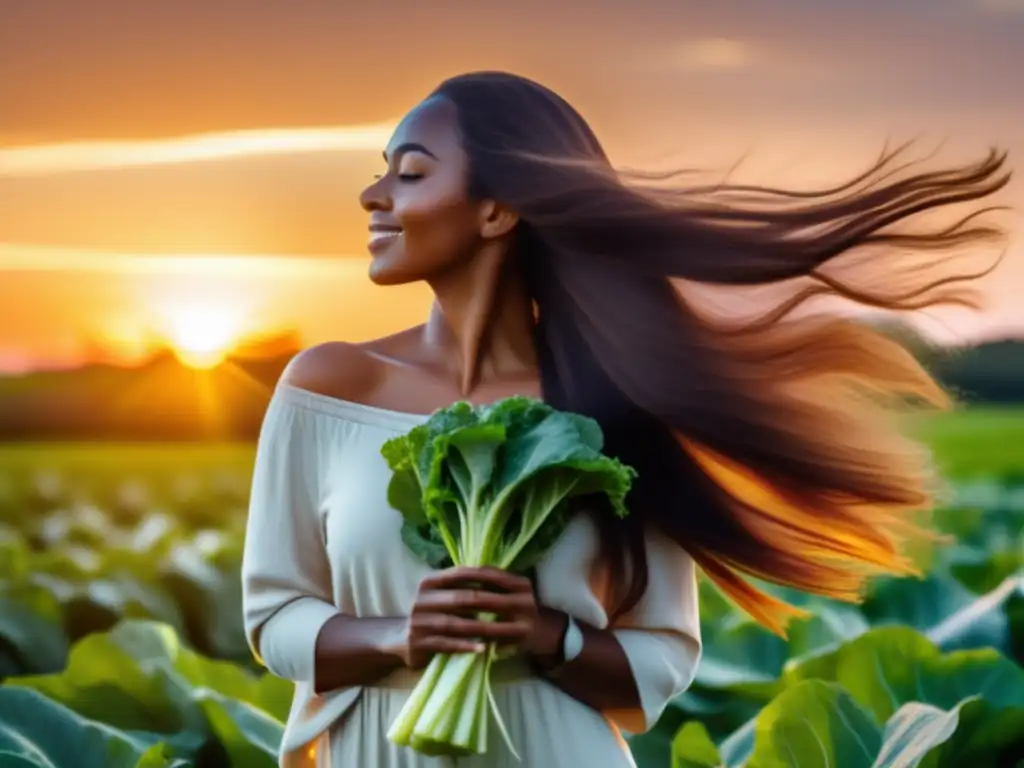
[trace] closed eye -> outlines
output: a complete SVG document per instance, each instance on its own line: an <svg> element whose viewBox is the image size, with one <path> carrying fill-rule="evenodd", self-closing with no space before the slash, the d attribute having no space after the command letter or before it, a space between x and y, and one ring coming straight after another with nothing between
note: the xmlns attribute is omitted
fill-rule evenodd
<svg viewBox="0 0 1024 768"><path fill-rule="evenodd" d="M400 181L407 182L413 182L423 178L423 174L397 174ZM378 181L384 178L384 174L377 173L379 174L373 174L373 178Z"/></svg>

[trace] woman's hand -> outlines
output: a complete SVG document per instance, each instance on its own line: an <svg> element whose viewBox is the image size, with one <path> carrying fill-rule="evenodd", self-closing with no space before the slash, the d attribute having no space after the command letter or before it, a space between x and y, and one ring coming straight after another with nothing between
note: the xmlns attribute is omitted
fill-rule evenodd
<svg viewBox="0 0 1024 768"><path fill-rule="evenodd" d="M411 613L407 620L400 654L406 666L415 669L425 666L435 653L482 652L489 641L535 656L557 655L565 622L565 614L538 606L531 581L525 577L490 567L454 567L430 575L421 582ZM482 612L496 615L494 622L476 618Z"/></svg>

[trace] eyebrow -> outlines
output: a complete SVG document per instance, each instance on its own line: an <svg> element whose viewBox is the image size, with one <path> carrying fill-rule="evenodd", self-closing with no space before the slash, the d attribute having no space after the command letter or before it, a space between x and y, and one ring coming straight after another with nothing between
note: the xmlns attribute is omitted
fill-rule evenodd
<svg viewBox="0 0 1024 768"><path fill-rule="evenodd" d="M436 160L440 159L422 144L411 142L407 142L398 146L394 151L394 156L399 156L405 153L412 152L416 152L424 154ZM388 154L386 151L382 153L385 161L388 161Z"/></svg>

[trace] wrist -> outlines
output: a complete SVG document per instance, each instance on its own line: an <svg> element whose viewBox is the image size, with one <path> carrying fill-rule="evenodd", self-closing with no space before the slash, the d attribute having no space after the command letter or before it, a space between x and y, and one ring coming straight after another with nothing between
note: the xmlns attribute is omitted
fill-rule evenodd
<svg viewBox="0 0 1024 768"><path fill-rule="evenodd" d="M374 650L382 657L398 666L411 667L411 662L407 638L408 634L407 619L396 618L395 619L383 620L374 644Z"/></svg>
<svg viewBox="0 0 1024 768"><path fill-rule="evenodd" d="M563 644L568 625L569 618L566 613L555 609L542 608L539 617L537 634L526 651L538 662L544 666L556 666L561 662L563 654Z"/></svg>

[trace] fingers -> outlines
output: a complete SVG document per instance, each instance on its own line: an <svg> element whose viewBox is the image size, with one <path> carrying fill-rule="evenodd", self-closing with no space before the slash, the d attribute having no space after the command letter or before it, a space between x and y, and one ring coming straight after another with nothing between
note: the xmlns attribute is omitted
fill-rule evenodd
<svg viewBox="0 0 1024 768"><path fill-rule="evenodd" d="M440 613L424 613L411 616L410 627L412 636L416 638L444 637L457 639L470 638L516 642L526 637L532 627L528 621L500 621L488 622ZM420 647L418 639L415 644Z"/></svg>
<svg viewBox="0 0 1024 768"><path fill-rule="evenodd" d="M501 615L514 614L531 610L535 603L532 593L506 593L494 592L482 589L439 589L421 593L416 602L415 611L437 612L451 614L464 614L482 611L491 612Z"/></svg>
<svg viewBox="0 0 1024 768"><path fill-rule="evenodd" d="M486 649L486 645L477 641L453 637L437 636L428 636L419 640L416 646L417 652L431 655L439 653L447 653L451 654L462 653L481 653Z"/></svg>
<svg viewBox="0 0 1024 768"><path fill-rule="evenodd" d="M457 566L429 575L422 583L422 587L430 589L449 589L471 583L477 583L506 593L532 592L532 582L524 576L492 567Z"/></svg>
<svg viewBox="0 0 1024 768"><path fill-rule="evenodd" d="M536 618L537 606L531 582L524 577L494 568L457 567L433 574L422 581L409 619L408 643L416 658L442 653L481 652L487 643L506 644L517 648L531 636ZM481 620L480 615L496 620Z"/></svg>

